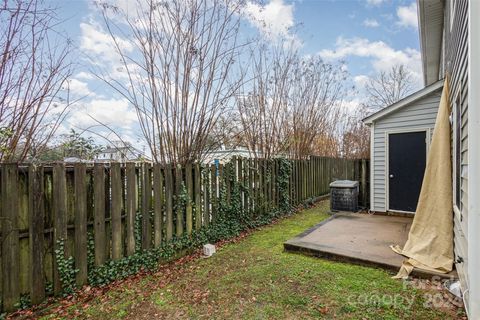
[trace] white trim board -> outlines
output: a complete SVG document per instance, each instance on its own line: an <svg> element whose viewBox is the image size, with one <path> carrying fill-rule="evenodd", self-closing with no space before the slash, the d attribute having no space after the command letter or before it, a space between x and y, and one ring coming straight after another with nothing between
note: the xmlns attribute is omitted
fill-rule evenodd
<svg viewBox="0 0 480 320"><path fill-rule="evenodd" d="M442 57L441 53L441 49L443 42L443 24L444 20L443 16L444 8L444 0L417 0L418 22L418 26L420 38L420 43L422 59L422 64L424 83L427 85L437 80L439 72Z"/></svg>
<svg viewBox="0 0 480 320"><path fill-rule="evenodd" d="M428 159L428 154L431 141L431 127L413 127L409 128L394 130L389 130L385 131L385 137L384 135L385 143L384 153L385 161L385 170L384 174L385 184L385 210L387 211L407 213L415 213L410 211L405 211L393 209L390 209L389 204L390 189L389 178L389 134L409 133L420 132L425 132L426 142L426 154L425 165Z"/></svg>
<svg viewBox="0 0 480 320"><path fill-rule="evenodd" d="M470 196L468 198L468 258L469 292L465 293L468 297L467 306L467 310L468 316L472 319L480 319L480 231L480 192L480 144L478 140L480 136L480 93L478 88L480 87L480 53L480 20L478 17L480 10L480 1L469 1L468 6L468 78L468 137L468 191Z"/></svg>
<svg viewBox="0 0 480 320"><path fill-rule="evenodd" d="M374 191L375 193L374 184L374 174L375 154L374 139L375 127L374 123L372 123L370 131L370 175L370 211L375 212L375 204Z"/></svg>

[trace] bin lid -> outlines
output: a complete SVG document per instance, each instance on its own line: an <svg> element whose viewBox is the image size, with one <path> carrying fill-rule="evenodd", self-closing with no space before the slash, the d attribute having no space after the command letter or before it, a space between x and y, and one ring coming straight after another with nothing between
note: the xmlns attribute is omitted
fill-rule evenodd
<svg viewBox="0 0 480 320"><path fill-rule="evenodd" d="M330 182L330 187L333 188L352 188L360 186L358 181L344 180L338 180L331 183Z"/></svg>

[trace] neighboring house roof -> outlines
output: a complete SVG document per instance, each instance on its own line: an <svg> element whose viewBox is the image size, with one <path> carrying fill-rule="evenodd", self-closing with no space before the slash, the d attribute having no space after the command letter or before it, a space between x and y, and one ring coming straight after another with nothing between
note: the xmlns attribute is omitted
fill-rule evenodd
<svg viewBox="0 0 480 320"><path fill-rule="evenodd" d="M116 153L128 151L142 155L143 155L143 152L137 149L132 146L125 146L123 147L108 147L99 151L98 153Z"/></svg>
<svg viewBox="0 0 480 320"><path fill-rule="evenodd" d="M443 87L443 80L440 80L414 93L391 105L386 107L375 113L367 117L362 120L366 125L370 125L375 121L404 107L409 105L414 102L422 98L427 95L436 91Z"/></svg>
<svg viewBox="0 0 480 320"><path fill-rule="evenodd" d="M92 162L91 160L87 160L76 157L64 157L63 161L67 163L80 163L78 162L88 163Z"/></svg>
<svg viewBox="0 0 480 320"><path fill-rule="evenodd" d="M114 153L121 152L125 150L127 150L127 151L131 149L134 150L134 148L122 147L108 147L98 152L101 153Z"/></svg>
<svg viewBox="0 0 480 320"><path fill-rule="evenodd" d="M238 148L236 149L225 149L213 150L208 152L207 155L214 154L224 154L241 153L249 153L249 151L248 149Z"/></svg>
<svg viewBox="0 0 480 320"><path fill-rule="evenodd" d="M422 61L424 80L424 84L427 86L437 81L439 77L442 48L444 13L444 0L429 0L427 1L418 1L418 10L419 24L420 42L422 57Z"/></svg>

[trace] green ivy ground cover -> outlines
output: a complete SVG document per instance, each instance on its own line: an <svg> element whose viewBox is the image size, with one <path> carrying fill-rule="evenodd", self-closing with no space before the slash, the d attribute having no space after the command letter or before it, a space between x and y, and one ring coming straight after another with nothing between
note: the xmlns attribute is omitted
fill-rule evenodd
<svg viewBox="0 0 480 320"><path fill-rule="evenodd" d="M304 319L312 318L341 319L460 319L464 317L463 311L443 303L431 304L431 299L440 293L429 287L425 290L391 279L392 274L384 270L341 263L290 253L283 252L283 242L328 217L328 202L323 202L314 208L302 211L293 216L285 218L273 225L263 227L238 241L222 246L212 258L192 258L183 263L171 263L154 273L122 282L87 300L81 299L69 303L67 308L58 308L61 301L35 313L46 319L68 318L115 319L119 318L132 319Z"/></svg>

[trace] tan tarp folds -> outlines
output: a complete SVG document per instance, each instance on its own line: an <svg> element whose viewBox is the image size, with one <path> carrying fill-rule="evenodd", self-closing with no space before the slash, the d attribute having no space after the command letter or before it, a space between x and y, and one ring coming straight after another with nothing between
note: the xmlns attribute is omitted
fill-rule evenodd
<svg viewBox="0 0 480 320"><path fill-rule="evenodd" d="M446 78L444 85L435 126L429 151L425 173L417 207L407 241L402 249L397 245L391 247L394 251L407 257L395 278L407 278L414 267L442 273L447 273L451 271L453 266L453 218L452 187L451 140L451 131L449 118L450 110L448 95L448 82Z"/></svg>

